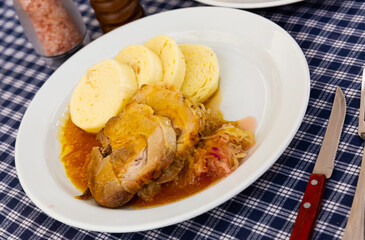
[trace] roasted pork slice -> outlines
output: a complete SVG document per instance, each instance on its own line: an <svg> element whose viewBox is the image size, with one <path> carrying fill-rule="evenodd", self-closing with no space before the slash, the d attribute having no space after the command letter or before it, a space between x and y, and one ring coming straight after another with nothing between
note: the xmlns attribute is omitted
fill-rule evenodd
<svg viewBox="0 0 365 240"><path fill-rule="evenodd" d="M192 100L183 96L174 86L163 84L156 84L154 85L143 85L134 97L132 101L136 101L136 102L149 105L155 112L155 114L167 117L171 120L178 137L177 142L177 149L176 156L184 158L193 149L192 147L199 142L199 133L204 129L204 114L200 113L201 110L197 104Z"/></svg>
<svg viewBox="0 0 365 240"><path fill-rule="evenodd" d="M199 133L203 131L205 122L204 108L199 104L189 98L185 98L181 92L171 85L161 84L157 84L153 85L143 85L131 101L149 105L155 112L158 115L164 116L170 119L177 135L177 148L174 162L162 174L157 181L158 183L162 183L170 181L174 179L183 167L185 159L192 153L193 148L199 141Z"/></svg>
<svg viewBox="0 0 365 240"><path fill-rule="evenodd" d="M128 192L127 192L121 183L120 179L114 174L112 163L110 161L110 156L104 157L101 153L99 147L93 147L91 154L91 160L88 166L88 186L91 193L97 203L105 207L114 208L122 205L129 201L134 195Z"/></svg>
<svg viewBox="0 0 365 240"><path fill-rule="evenodd" d="M127 202L145 185L150 183L159 177L164 170L173 162L176 150L176 135L169 119L162 116L155 115L153 109L145 104L132 103L127 105L123 112L118 116L109 120L104 129L98 135L98 139L102 142L102 147L93 149L91 160L89 164L88 185L91 192L94 198L100 205L113 208L121 206Z"/></svg>

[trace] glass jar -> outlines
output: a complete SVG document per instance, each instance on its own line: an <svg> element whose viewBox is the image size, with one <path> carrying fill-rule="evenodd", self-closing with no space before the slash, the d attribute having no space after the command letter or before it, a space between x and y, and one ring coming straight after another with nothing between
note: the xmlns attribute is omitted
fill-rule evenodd
<svg viewBox="0 0 365 240"><path fill-rule="evenodd" d="M57 67L62 64L65 60L78 50L89 42L89 38L87 33L86 28L79 11L72 0L13 0L16 11L24 30L24 32L38 54L46 60L47 64L53 67Z"/></svg>

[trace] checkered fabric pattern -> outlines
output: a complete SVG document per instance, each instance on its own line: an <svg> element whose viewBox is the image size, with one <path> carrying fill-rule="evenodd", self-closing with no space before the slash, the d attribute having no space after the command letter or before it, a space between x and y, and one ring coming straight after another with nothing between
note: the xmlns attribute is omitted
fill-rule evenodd
<svg viewBox="0 0 365 240"><path fill-rule="evenodd" d="M144 232L121 234L102 233L83 230L68 226L49 217L33 204L23 191L17 176L14 161L14 150L17 133L22 117L35 94L53 72L37 55L25 36L17 17L11 0L1 0L0 5L0 239L288 239L293 226L304 191L322 142L337 84L342 88L346 97L348 109L332 177L327 182L323 203L313 235L313 239L341 239L346 224L358 177L363 149L362 141L357 135L357 127L362 67L365 63L365 0L311 0L273 8L250 10L275 22L287 31L297 41L305 55L309 65L311 76L311 88L309 106L299 130L285 152L266 173L248 188L230 200L210 211L190 220L171 226ZM203 5L191 0L140 0L147 15L175 9ZM95 39L102 35L88 0L75 0L92 39Z"/></svg>

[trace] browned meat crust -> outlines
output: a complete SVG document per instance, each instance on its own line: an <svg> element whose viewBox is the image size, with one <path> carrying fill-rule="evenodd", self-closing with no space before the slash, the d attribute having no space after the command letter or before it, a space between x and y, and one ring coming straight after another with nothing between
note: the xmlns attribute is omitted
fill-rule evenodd
<svg viewBox="0 0 365 240"><path fill-rule="evenodd" d="M96 202L103 206L112 208L120 206L129 201L144 185L148 184L159 177L163 171L173 162L176 150L176 135L169 119L162 116L155 115L151 107L145 104L131 103L125 109L119 116L109 120L104 129L98 134L98 138L102 145L100 148L96 147L92 150L92 157L88 167L88 186Z"/></svg>

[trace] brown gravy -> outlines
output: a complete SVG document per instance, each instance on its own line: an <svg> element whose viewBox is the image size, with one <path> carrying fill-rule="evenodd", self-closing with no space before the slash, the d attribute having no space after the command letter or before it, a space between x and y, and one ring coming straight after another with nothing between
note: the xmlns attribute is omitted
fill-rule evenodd
<svg viewBox="0 0 365 240"><path fill-rule="evenodd" d="M89 163L91 156L91 151L92 147L101 145L96 139L96 135L88 133L77 127L72 121L70 116L68 115L61 129L60 133L60 142L62 147L60 157L64 165L66 172L67 176L71 181L76 188L83 192L87 190L87 164Z"/></svg>
<svg viewBox="0 0 365 240"><path fill-rule="evenodd" d="M126 204L126 206L130 206L134 208L140 208L151 207L165 204L177 201L185 198L190 196L203 190L215 182L217 179L210 176L203 176L205 177L200 177L197 181L192 184L185 185L181 183L181 178L176 181L178 182L169 182L162 185L161 189L154 197L151 201L145 201L137 196L134 197L131 201Z"/></svg>

